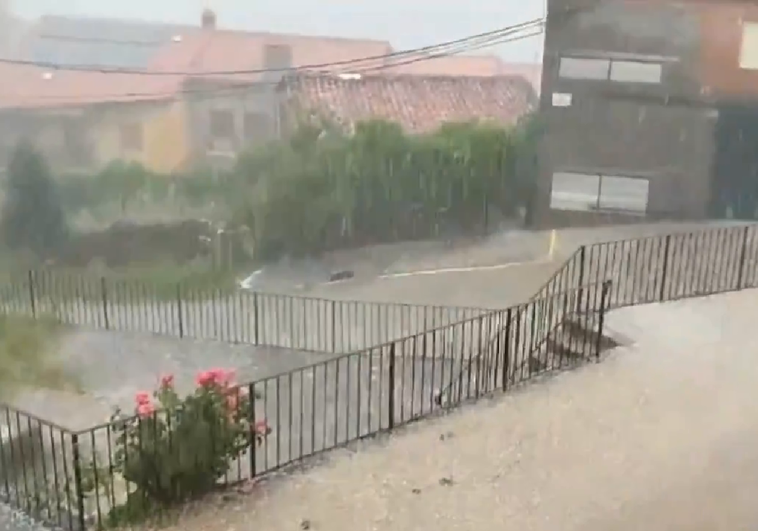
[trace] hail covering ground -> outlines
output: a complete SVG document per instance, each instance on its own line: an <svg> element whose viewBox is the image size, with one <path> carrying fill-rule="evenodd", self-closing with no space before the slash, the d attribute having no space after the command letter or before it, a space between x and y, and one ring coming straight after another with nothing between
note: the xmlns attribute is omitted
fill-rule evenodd
<svg viewBox="0 0 758 531"><path fill-rule="evenodd" d="M238 368L242 379L249 380L265 377L325 359L329 355L231 345L214 342L197 342L136 334L74 330L62 342L61 351L71 370L80 372L87 392L85 396L35 391L19 397L17 405L77 430L103 422L114 405L129 407L135 391L152 388L161 373L175 372L182 387L190 386L195 371L215 366ZM342 299L403 301L412 303L501 307L520 302L532 294L557 266L557 262L538 266L527 266L500 270L388 279L371 279L369 274L348 283L314 287L311 294ZM539 259L545 248L545 233L534 236L534 241L511 236L504 239L493 238L479 244L435 254L435 250L408 260L395 259L392 264L383 264L381 272L401 272L412 269L490 265L504 261ZM438 442L440 433L455 432L455 440L466 440L468 430L475 433L485 427L487 409L466 412L458 421L463 427L429 428L436 434L416 443L396 443L427 465L445 461L448 445ZM562 256L583 242L662 233L693 228L688 226L665 225L597 231L568 231L562 237ZM384 504L382 492L386 492L390 500L403 493L394 493L395 486L384 486L377 494L375 481L393 460L378 454L379 450L368 450L367 458L356 457L349 460L365 459L361 474L365 474L365 496L379 496L370 503ZM529 427L533 417L547 414L520 408L504 414L508 424ZM0 510L0 531L18 528L18 522L29 522L24 519L9 519L7 510ZM608 374L615 366L620 373L627 369L620 360L611 365L591 369L582 374ZM570 375L555 385L593 387L591 382L566 383L579 376ZM436 488L420 477L402 479L419 482L422 491ZM493 451L496 458L506 450L495 446L480 448L475 452ZM519 431L511 432L501 425L504 446ZM614 387L613 375L593 384ZM355 521L355 529L363 528L368 520ZM294 482L290 488L305 489L306 484ZM633 423L622 413L618 413L620 422ZM321 510L328 510L331 502L324 498ZM335 501L338 513L346 503ZM336 521L328 528L338 530L341 524ZM292 501L310 506L309 499ZM352 475L355 484L349 490L362 484ZM597 376L581 376L592 382ZM279 490L261 495L274 496ZM613 404L601 397L612 410ZM422 444L421 448L413 449L413 444ZM354 500L357 508L363 501ZM255 518L266 517L255 512ZM372 462L377 467L369 471ZM312 513L311 518L323 517Z"/></svg>
<svg viewBox="0 0 758 531"><path fill-rule="evenodd" d="M416 529L430 531L499 529L506 530L600 530L755 529L758 519L758 406L754 390L758 369L754 354L758 343L753 331L758 302L756 290L619 310L609 314L608 329L627 338L629 343L612 351L606 360L525 388L518 392L468 407L445 417L411 426L383 441L366 442L356 451L343 451L306 470L264 482L226 501L201 505L177 522L175 529L194 531L322 529L336 531Z"/></svg>

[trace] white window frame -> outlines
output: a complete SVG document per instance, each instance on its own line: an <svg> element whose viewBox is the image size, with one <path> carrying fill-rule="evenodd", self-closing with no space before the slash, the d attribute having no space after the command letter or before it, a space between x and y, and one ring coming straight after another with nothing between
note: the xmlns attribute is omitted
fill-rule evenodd
<svg viewBox="0 0 758 531"><path fill-rule="evenodd" d="M559 59L559 77L565 79L588 80L608 80L611 63L610 59L578 57L564 56Z"/></svg>
<svg viewBox="0 0 758 531"><path fill-rule="evenodd" d="M758 70L758 22L743 22L742 26L740 50L739 61L739 68L747 70Z"/></svg>
<svg viewBox="0 0 758 531"><path fill-rule="evenodd" d="M553 174L551 190L550 208L558 210L587 211L596 211L599 205L600 185L600 175L586 173L566 171L558 171Z"/></svg>
<svg viewBox="0 0 758 531"><path fill-rule="evenodd" d="M661 84L663 77L663 63L659 61L648 61L644 60L599 58L568 56L562 56L559 60L558 77L562 79L598 81L609 81L623 83Z"/></svg>
<svg viewBox="0 0 758 531"><path fill-rule="evenodd" d="M631 215L646 216L649 203L649 179L609 173L604 173L564 171L556 171L552 178L550 204L551 209L560 210L594 212L613 212Z"/></svg>
<svg viewBox="0 0 758 531"><path fill-rule="evenodd" d="M601 175L601 182L598 208L602 211L613 211L627 214L646 215L649 202L649 187L650 183L648 179L631 177L620 175Z"/></svg>
<svg viewBox="0 0 758 531"><path fill-rule="evenodd" d="M615 82L659 84L662 80L663 68L663 64L638 61L618 60L611 61L610 80Z"/></svg>

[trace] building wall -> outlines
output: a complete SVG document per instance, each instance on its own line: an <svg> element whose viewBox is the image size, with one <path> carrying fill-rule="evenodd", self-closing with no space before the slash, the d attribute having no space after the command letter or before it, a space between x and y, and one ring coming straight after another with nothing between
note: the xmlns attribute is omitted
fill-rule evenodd
<svg viewBox="0 0 758 531"><path fill-rule="evenodd" d="M88 170L93 166L95 158L85 114L82 109L68 109L55 111L6 110L0 113L0 168L8 163L13 150L20 141L30 141L42 152L54 172Z"/></svg>
<svg viewBox="0 0 758 531"><path fill-rule="evenodd" d="M720 2L692 5L699 12L703 44L701 52L701 66L700 77L707 96L716 99L758 99L758 5L754 3Z"/></svg>
<svg viewBox="0 0 758 531"><path fill-rule="evenodd" d="M705 215L709 197L714 113L700 106L700 20L698 12L681 5L630 1L596 2L550 0L543 71L543 92L541 96L541 110L548 124L539 159L540 171L531 217L539 225L595 219L603 222L626 218L615 209L571 210L558 216L550 207L554 173L579 171L649 180L647 215L658 217L699 217ZM570 67L572 59L592 59L580 69ZM586 65L602 65L597 72L588 72Z"/></svg>
<svg viewBox="0 0 758 531"><path fill-rule="evenodd" d="M245 87L213 86L201 84L191 85L186 102L187 110L185 128L191 160L196 163L209 163L214 166L225 166L233 163L237 153L252 145L263 143L277 136L279 132L279 101L274 82ZM232 114L234 123L234 133L232 139L219 139L214 137L211 124L211 114L215 111L228 112ZM245 132L245 114L257 116L268 125L262 126L259 133L251 136Z"/></svg>
<svg viewBox="0 0 758 531"><path fill-rule="evenodd" d="M153 171L160 173L169 173L181 169L189 157L189 145L186 133L186 107L183 101L171 101L142 104L115 104L97 112L97 116L92 119L93 137L96 144L95 150L98 165L102 166L115 159L136 161ZM140 148L131 148L125 144L123 137L125 127L140 127L142 139Z"/></svg>

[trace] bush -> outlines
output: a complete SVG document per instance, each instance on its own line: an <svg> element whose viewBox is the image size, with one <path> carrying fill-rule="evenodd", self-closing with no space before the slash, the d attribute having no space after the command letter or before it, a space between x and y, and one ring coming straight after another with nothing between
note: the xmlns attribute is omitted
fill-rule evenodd
<svg viewBox="0 0 758 531"><path fill-rule="evenodd" d="M234 386L233 372L219 369L199 373L195 391L183 398L179 397L171 376L164 377L152 397L146 391L135 396L135 416L128 418L115 417L116 446L113 470L137 489L125 505L113 509L109 517L112 524L138 521L147 518L158 509L175 505L210 492L218 486L218 481L227 474L233 460L238 458L253 444L259 444L270 431L264 420L251 426L249 416L253 404L244 387Z"/></svg>
<svg viewBox="0 0 758 531"><path fill-rule="evenodd" d="M29 144L23 143L18 146L13 154L9 165L4 204L0 221L0 229L4 243L11 249L27 249L38 255L48 255L59 246L64 244L68 234L68 230L58 191L44 158Z"/></svg>
<svg viewBox="0 0 758 531"><path fill-rule="evenodd" d="M235 212L237 221L251 228L255 236L256 255L264 260L285 254L296 255L315 254L332 248L461 234L480 234L499 219L513 217L525 201L534 172L527 165L534 156L537 136L529 118L517 126L509 129L486 123L447 124L434 132L421 135L407 135L397 124L379 121L357 123L354 134L347 135L326 127L317 132L312 125L301 128L288 141L280 141L240 157L236 171L239 179L249 183L248 203Z"/></svg>

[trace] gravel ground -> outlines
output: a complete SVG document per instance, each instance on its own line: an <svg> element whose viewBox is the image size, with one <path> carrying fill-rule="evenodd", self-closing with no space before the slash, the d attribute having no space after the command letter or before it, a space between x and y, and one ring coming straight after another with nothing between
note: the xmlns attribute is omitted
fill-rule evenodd
<svg viewBox="0 0 758 531"><path fill-rule="evenodd" d="M342 451L314 468L259 484L249 495L239 495L219 505L198 510L180 520L175 529L203 531L261 529L273 531L303 528L334 531L424 529L436 531L498 529L530 530L753 529L758 521L758 405L753 392L758 370L753 351L758 341L752 331L758 303L753 290L701 299L618 310L609 315L608 328L635 341L631 346L617 348L607 360L437 420L417 424L383 443L367 443L357 452Z"/></svg>

